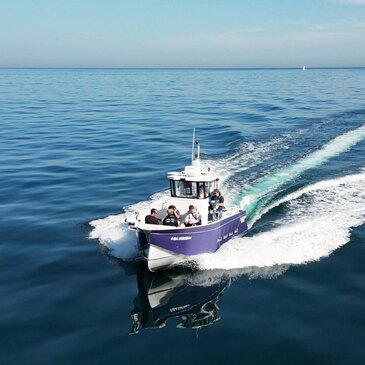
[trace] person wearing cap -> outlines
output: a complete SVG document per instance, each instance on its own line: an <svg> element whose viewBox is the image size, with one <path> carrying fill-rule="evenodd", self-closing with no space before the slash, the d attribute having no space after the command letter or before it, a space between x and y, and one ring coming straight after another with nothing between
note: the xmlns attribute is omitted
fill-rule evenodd
<svg viewBox="0 0 365 365"><path fill-rule="evenodd" d="M190 204L188 212L186 214L184 222L186 227L189 227L202 224L201 223L201 214L198 212L196 207Z"/></svg>
<svg viewBox="0 0 365 365"><path fill-rule="evenodd" d="M209 200L210 207L210 211L212 215L212 220L215 221L222 218L222 215L224 207L224 198L221 194L219 189L214 189L213 193L210 197L210 202Z"/></svg>
<svg viewBox="0 0 365 365"><path fill-rule="evenodd" d="M156 217L158 212L157 209L153 208L152 208L150 212L150 215L147 215L145 218L145 223L148 224L159 224L160 222L160 220Z"/></svg>

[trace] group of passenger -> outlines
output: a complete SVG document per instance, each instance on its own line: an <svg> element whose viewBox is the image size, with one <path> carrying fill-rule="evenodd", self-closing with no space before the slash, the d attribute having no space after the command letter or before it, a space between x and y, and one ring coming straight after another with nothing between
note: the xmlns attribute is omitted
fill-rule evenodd
<svg viewBox="0 0 365 365"><path fill-rule="evenodd" d="M198 211L196 206L192 205L189 206L189 210L185 213L183 221L181 223L180 217L180 213L174 205L170 205L167 210L167 213L165 217L162 221L162 225L171 226L179 227L177 226L189 227L199 225L201 224L201 215ZM210 197L209 202L209 214L212 221L215 221L222 218L222 214L224 207L224 198L220 193L219 189L215 189ZM150 214L145 217L145 224L160 224L161 220L157 216L158 210L152 207Z"/></svg>
<svg viewBox="0 0 365 365"><path fill-rule="evenodd" d="M196 207L192 205L189 206L189 209L184 216L185 216L181 224L180 221L180 213L174 205L170 205L167 210L167 214L163 220L162 219L162 224L168 226L173 226L177 227L180 226L189 227L201 224L201 214L198 212ZM145 217L145 224L160 224L161 220L156 217L158 212L156 208L152 208L150 214Z"/></svg>

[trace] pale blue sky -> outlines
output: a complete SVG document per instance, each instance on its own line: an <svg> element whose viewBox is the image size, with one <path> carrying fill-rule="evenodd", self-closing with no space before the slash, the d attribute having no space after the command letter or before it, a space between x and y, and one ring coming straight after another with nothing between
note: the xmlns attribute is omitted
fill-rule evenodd
<svg viewBox="0 0 365 365"><path fill-rule="evenodd" d="M0 67L301 67L304 63L308 67L330 67L365 66L365 0L218 0L129 0L0 0Z"/></svg>

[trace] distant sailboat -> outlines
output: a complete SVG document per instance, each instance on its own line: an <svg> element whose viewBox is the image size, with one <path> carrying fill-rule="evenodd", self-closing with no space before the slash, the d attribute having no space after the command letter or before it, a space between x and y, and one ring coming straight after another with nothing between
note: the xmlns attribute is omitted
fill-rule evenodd
<svg viewBox="0 0 365 365"><path fill-rule="evenodd" d="M305 64L302 68L303 71L306 71L306 67Z"/></svg>

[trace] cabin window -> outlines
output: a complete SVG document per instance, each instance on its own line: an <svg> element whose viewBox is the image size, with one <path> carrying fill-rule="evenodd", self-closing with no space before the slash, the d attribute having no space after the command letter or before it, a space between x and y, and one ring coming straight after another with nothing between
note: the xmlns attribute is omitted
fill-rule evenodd
<svg viewBox="0 0 365 365"><path fill-rule="evenodd" d="M199 182L197 183L198 185L199 199L204 199L209 197L210 195L210 187L211 183L209 182Z"/></svg>
<svg viewBox="0 0 365 365"><path fill-rule="evenodd" d="M174 181L170 180L170 187L171 195L172 197L176 196L175 187Z"/></svg>
<svg viewBox="0 0 365 365"><path fill-rule="evenodd" d="M205 192L204 183L199 183L201 182L197 183L198 188L197 192L198 190L198 198L200 199L204 199L205 195Z"/></svg>
<svg viewBox="0 0 365 365"><path fill-rule="evenodd" d="M171 192L171 196L175 197L196 198L197 198L197 186L195 182L181 180L179 181L171 181L170 184Z"/></svg>
<svg viewBox="0 0 365 365"><path fill-rule="evenodd" d="M212 190L211 187L212 184L209 182L205 182L204 184L205 194L205 198L208 198L210 195Z"/></svg>
<svg viewBox="0 0 365 365"><path fill-rule="evenodd" d="M182 180L175 181L170 179L170 186L171 196L174 197L190 198L199 199L203 199L208 198L213 190L214 190L215 182L194 182Z"/></svg>
<svg viewBox="0 0 365 365"><path fill-rule="evenodd" d="M214 189L218 188L218 180L216 180L214 181L201 183L199 184L204 184L204 198L207 198L213 194Z"/></svg>

